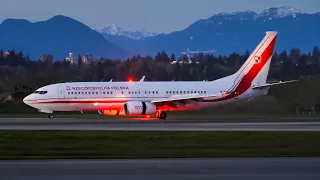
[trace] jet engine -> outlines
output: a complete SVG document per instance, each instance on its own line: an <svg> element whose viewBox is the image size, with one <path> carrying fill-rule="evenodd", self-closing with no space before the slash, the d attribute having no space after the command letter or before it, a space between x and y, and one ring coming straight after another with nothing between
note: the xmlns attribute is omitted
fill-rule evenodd
<svg viewBox="0 0 320 180"><path fill-rule="evenodd" d="M156 112L156 105L152 104L148 102L134 101L130 101L124 104L124 110L126 115L148 115L155 114Z"/></svg>

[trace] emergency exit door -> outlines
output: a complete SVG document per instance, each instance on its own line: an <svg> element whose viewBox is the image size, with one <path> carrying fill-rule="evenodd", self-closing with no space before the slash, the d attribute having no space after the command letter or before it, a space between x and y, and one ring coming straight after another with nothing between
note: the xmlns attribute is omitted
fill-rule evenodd
<svg viewBox="0 0 320 180"><path fill-rule="evenodd" d="M64 89L62 86L58 86L58 99L64 99L65 98Z"/></svg>

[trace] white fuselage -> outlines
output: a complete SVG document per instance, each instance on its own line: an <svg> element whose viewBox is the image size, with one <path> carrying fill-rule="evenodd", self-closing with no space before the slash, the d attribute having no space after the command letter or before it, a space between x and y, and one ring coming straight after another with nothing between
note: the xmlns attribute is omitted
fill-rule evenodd
<svg viewBox="0 0 320 180"><path fill-rule="evenodd" d="M139 101L148 102L159 99L168 98L173 96L177 97L187 95L221 95L226 91L230 89L232 84L229 80L232 79L227 77L214 81L181 81L177 82L173 81L165 82L84 82L62 83L45 86L36 90L47 92L42 94L36 93L27 96L24 100L25 103L35 108L50 111L83 111L106 110L122 110L124 103L131 101ZM258 95L264 94L265 92L255 90L255 91L249 88L247 91L239 96L219 101L209 101L217 98L213 97L204 98L203 101L196 104L189 104L188 106L181 108L170 108L165 110L189 110L212 107L218 104L230 103L247 99L252 98Z"/></svg>

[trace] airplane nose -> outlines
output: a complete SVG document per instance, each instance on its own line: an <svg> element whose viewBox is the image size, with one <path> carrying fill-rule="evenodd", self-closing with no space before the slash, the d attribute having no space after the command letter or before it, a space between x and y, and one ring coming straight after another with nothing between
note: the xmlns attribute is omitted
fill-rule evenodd
<svg viewBox="0 0 320 180"><path fill-rule="evenodd" d="M23 99L23 102L26 104L28 104L27 101L30 100L30 95L29 95L27 96Z"/></svg>

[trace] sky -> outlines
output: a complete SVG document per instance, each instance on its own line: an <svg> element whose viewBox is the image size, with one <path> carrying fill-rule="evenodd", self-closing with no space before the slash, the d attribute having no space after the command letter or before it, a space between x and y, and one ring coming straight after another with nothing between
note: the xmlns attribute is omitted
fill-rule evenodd
<svg viewBox="0 0 320 180"><path fill-rule="evenodd" d="M27 19L32 22L46 20L56 15L65 15L77 20L93 28L99 29L108 24L115 24L127 30L132 31L142 29L147 29L148 31L168 33L173 31L182 30L198 20L208 18L215 14L249 10L259 13L263 10L270 7L276 7L282 5L293 7L307 13L311 13L320 12L320 0L0 0L0 21L9 18Z"/></svg>

